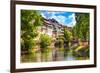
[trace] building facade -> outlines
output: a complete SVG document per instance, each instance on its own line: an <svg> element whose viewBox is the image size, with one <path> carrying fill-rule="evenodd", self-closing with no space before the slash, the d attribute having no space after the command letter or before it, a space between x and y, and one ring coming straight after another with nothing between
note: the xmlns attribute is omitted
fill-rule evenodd
<svg viewBox="0 0 100 73"><path fill-rule="evenodd" d="M39 34L37 38L39 39L39 38L41 34L48 35L53 39L51 40L56 40L56 39L60 37L58 36L63 36L64 34L64 28L67 28L69 30L71 28L61 24L54 19L46 19L44 18L42 26L38 27L38 32Z"/></svg>
<svg viewBox="0 0 100 73"><path fill-rule="evenodd" d="M43 26L42 24L41 30L41 34L46 34L50 36L51 37L53 38L51 39L57 40L55 39L61 35L63 35L63 29L64 29L62 25L63 24L58 23L55 19L44 19Z"/></svg>

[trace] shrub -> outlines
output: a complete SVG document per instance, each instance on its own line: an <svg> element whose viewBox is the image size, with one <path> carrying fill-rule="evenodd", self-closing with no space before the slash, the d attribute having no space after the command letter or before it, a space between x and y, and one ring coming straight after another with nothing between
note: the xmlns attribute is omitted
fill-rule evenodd
<svg viewBox="0 0 100 73"><path fill-rule="evenodd" d="M32 53L32 49L34 49L36 45L36 41L32 39L27 40L29 39L22 40L24 39L21 39L21 51L24 51L22 52L27 51L27 53L30 53L28 54Z"/></svg>
<svg viewBox="0 0 100 73"><path fill-rule="evenodd" d="M64 46L64 41L61 39L59 39L59 48L65 47Z"/></svg>
<svg viewBox="0 0 100 73"><path fill-rule="evenodd" d="M43 50L44 49L51 45L51 38L47 35L42 34L40 37L40 46Z"/></svg>

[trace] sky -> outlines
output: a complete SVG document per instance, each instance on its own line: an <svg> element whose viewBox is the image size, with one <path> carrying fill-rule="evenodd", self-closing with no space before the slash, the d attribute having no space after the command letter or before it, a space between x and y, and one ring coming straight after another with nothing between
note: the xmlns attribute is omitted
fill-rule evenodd
<svg viewBox="0 0 100 73"><path fill-rule="evenodd" d="M73 27L74 26L76 22L75 17L75 13L71 12L63 12L57 11L59 12L51 11L41 11L42 18L43 17L47 19L52 19L53 18L61 24L69 27Z"/></svg>

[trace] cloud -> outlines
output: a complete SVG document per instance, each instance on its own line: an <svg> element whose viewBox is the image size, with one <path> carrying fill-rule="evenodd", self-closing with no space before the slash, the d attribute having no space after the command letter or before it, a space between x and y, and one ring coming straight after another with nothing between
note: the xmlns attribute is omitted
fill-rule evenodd
<svg viewBox="0 0 100 73"><path fill-rule="evenodd" d="M41 14L43 17L48 19L49 18L52 16L52 13L47 11L43 11Z"/></svg>
<svg viewBox="0 0 100 73"><path fill-rule="evenodd" d="M66 17L61 15L58 16L52 15L51 19L52 18L53 18L57 20L60 24L65 24L65 21Z"/></svg>
<svg viewBox="0 0 100 73"><path fill-rule="evenodd" d="M69 20L70 18L71 22L67 24L67 26L72 27L76 24L75 13L74 13L68 17Z"/></svg>
<svg viewBox="0 0 100 73"><path fill-rule="evenodd" d="M53 18L57 20L60 24L65 25L71 27L75 25L76 23L75 17L75 13L67 12L61 12L47 11L42 11L41 14L43 17L48 19L51 18L49 19Z"/></svg>

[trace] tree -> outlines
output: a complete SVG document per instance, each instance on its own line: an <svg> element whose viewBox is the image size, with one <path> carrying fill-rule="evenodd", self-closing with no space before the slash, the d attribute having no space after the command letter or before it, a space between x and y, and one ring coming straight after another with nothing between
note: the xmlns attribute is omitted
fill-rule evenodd
<svg viewBox="0 0 100 73"><path fill-rule="evenodd" d="M73 28L73 36L78 38L82 40L89 40L89 13L75 13L76 19L76 24Z"/></svg>
<svg viewBox="0 0 100 73"><path fill-rule="evenodd" d="M51 39L48 35L44 34L46 35L42 34L41 33L40 40L40 46L42 49L46 49L47 47L51 45Z"/></svg>
<svg viewBox="0 0 100 73"><path fill-rule="evenodd" d="M35 45L35 40L34 40L38 35L37 31L37 27L41 26L43 21L42 17L39 12L40 11L30 10L21 10L21 50L24 51L22 50L27 50L29 53L31 48L32 49Z"/></svg>
<svg viewBox="0 0 100 73"><path fill-rule="evenodd" d="M65 28L64 31L64 40L66 44L67 42L68 48L70 45L70 43L73 37L72 34L72 32Z"/></svg>
<svg viewBox="0 0 100 73"><path fill-rule="evenodd" d="M59 48L63 48L64 46L64 38L61 34L60 36L59 34L58 41L59 45L58 43Z"/></svg>

